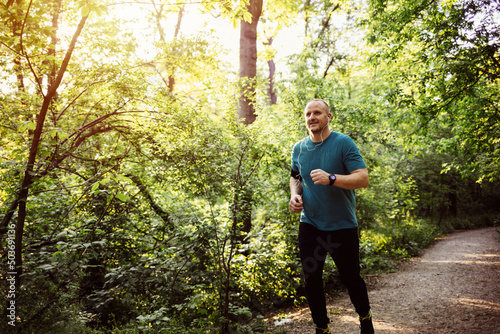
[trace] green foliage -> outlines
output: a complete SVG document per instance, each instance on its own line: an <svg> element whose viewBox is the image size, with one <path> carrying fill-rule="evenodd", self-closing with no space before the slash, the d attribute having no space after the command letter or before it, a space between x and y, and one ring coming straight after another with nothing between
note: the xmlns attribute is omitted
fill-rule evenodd
<svg viewBox="0 0 500 334"><path fill-rule="evenodd" d="M474 178L480 182L497 180L498 176L498 92L499 63L498 53L500 30L496 16L498 12L498 2L486 0L478 1L431 3L423 1L399 1L390 6L383 2L371 1L369 19L365 22L369 30L369 36L377 51L371 56L374 64L388 63L388 71L381 71L380 76L390 82L392 87L386 91L388 102L403 110L402 117L413 115L413 132L423 134L427 145L435 145L439 151L456 157L445 168L458 171L463 177Z"/></svg>
<svg viewBox="0 0 500 334"><path fill-rule="evenodd" d="M361 241L360 254L363 272L371 274L396 269L397 264L419 254L424 249L433 243L436 237L440 236L440 231L426 220L421 220L414 222L399 222L396 220L385 220L377 230L364 230L361 234Z"/></svg>
<svg viewBox="0 0 500 334"><path fill-rule="evenodd" d="M470 16L493 13L494 4L484 0L479 7L475 2L434 4L422 12L423 2L371 2L369 14L346 2L310 1L305 8L294 2L278 3L267 10L268 16L285 21L266 23L278 30L298 13L307 19L307 37L298 52L287 60L289 74L276 77L278 104L270 106L262 95L265 84L258 78L255 105L259 117L249 127L238 122L236 105L242 83L236 82L207 34L162 41L150 46L150 59L140 52L143 42L106 1L77 2L63 1L61 9L34 1L28 15L25 1L1 8L2 27L0 61L0 218L8 216L9 208L19 193L42 104L50 83L61 66L73 33L82 15L90 14L56 94L49 105L33 167L23 234L24 272L16 300L19 331L30 333L218 333L227 328L231 333L256 333L266 331L261 316L271 309L304 302L297 242L298 216L288 210L290 157L292 145L306 135L302 111L307 101L318 96L328 101L333 111L332 129L349 135L357 143L370 171L370 187L356 191L362 269L365 276L396 269L398 263L418 254L442 233L460 229L498 224L498 55L492 51L498 43L497 25L475 24ZM356 54L339 47L344 33L355 34L352 14L372 18L368 31L373 49L360 44ZM205 9L233 20L249 19L243 2L204 3ZM325 281L332 292L342 289L333 261L325 266ZM345 14L345 29L331 22ZM144 40L159 33L148 25ZM178 10L156 13L166 20ZM175 78L175 90L168 86L169 77ZM6 259L5 237L0 253ZM14 222L19 218L16 210L9 221ZM6 296L6 286L0 286L0 295ZM285 6L295 12L283 13Z"/></svg>

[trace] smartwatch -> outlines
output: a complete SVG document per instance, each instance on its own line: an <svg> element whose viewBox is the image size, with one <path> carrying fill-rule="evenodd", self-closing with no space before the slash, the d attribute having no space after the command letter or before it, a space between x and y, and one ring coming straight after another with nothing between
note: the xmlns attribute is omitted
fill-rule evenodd
<svg viewBox="0 0 500 334"><path fill-rule="evenodd" d="M334 174L330 174L329 177L329 184L331 187L334 183L336 179L336 175Z"/></svg>

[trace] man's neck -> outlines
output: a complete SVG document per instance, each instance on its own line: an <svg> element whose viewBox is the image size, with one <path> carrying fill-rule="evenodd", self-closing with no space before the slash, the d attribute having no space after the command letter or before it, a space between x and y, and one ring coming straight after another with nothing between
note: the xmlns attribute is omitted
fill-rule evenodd
<svg viewBox="0 0 500 334"><path fill-rule="evenodd" d="M314 133L312 131L310 134L311 141L316 143L319 142L326 140L331 133L331 132L328 126L326 126L322 131Z"/></svg>

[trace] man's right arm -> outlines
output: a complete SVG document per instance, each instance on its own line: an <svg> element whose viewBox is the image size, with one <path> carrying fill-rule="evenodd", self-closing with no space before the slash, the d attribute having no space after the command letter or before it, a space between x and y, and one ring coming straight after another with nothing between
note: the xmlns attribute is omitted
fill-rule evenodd
<svg viewBox="0 0 500 334"><path fill-rule="evenodd" d="M290 177L290 186L291 198L289 204L291 211L297 213L302 211L303 207L302 194L303 190L303 186L301 181L300 180L293 177Z"/></svg>

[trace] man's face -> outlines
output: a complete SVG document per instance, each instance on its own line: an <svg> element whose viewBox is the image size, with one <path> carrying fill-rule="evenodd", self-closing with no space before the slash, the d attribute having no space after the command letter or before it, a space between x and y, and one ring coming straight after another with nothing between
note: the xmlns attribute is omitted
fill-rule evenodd
<svg viewBox="0 0 500 334"><path fill-rule="evenodd" d="M305 116L306 126L311 133L318 133L322 131L326 126L328 124L329 118L331 115L328 111L327 107L323 102L319 101L313 101L308 103L305 109Z"/></svg>

